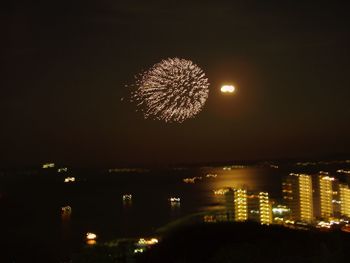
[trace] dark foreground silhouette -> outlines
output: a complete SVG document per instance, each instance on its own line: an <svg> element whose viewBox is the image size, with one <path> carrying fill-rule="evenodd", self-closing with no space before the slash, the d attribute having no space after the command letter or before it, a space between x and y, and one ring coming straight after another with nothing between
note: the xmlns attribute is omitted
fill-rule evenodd
<svg viewBox="0 0 350 263"><path fill-rule="evenodd" d="M199 224L180 228L173 231L164 237L161 243L136 258L137 263L149 263L165 262L169 263L208 262L212 263L247 262L348 262L350 255L350 234L339 231L328 232L295 230L277 226L262 226L252 223L223 223L221 224Z"/></svg>

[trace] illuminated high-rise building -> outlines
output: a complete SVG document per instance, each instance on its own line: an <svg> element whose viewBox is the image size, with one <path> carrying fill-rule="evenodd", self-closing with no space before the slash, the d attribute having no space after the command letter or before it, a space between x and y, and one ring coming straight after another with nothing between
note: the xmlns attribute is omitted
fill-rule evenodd
<svg viewBox="0 0 350 263"><path fill-rule="evenodd" d="M248 219L247 204L247 195L246 190L242 189L235 189L234 192L234 207L235 217L235 221L245 221Z"/></svg>
<svg viewBox="0 0 350 263"><path fill-rule="evenodd" d="M259 222L262 224L270 224L272 220L272 214L271 205L269 201L269 196L267 192L260 192L259 194L255 194L247 195L248 215L248 219L254 221Z"/></svg>
<svg viewBox="0 0 350 263"><path fill-rule="evenodd" d="M314 188L314 213L316 217L325 220L327 220L334 215L333 202L333 197L335 178L328 176L329 175L324 173L319 175L315 181Z"/></svg>
<svg viewBox="0 0 350 263"><path fill-rule="evenodd" d="M291 210L291 219L296 220L307 222L312 222L314 218L313 213L313 196L312 179L310 175L304 174L293 174L293 173L288 176L283 183L282 188L283 194L283 198L286 203Z"/></svg>
<svg viewBox="0 0 350 263"><path fill-rule="evenodd" d="M272 220L271 204L270 204L269 200L269 196L267 192L260 192L259 194L260 220L261 224L270 224Z"/></svg>
<svg viewBox="0 0 350 263"><path fill-rule="evenodd" d="M312 182L311 176L302 174L300 175L299 176L299 188L300 208L300 217L301 221L311 222L313 219L313 211Z"/></svg>
<svg viewBox="0 0 350 263"><path fill-rule="evenodd" d="M232 189L232 188L225 191L225 209L226 219L229 221L245 221L248 219L247 204L247 195L246 190L242 189Z"/></svg>
<svg viewBox="0 0 350 263"><path fill-rule="evenodd" d="M348 185L340 184L339 187L340 205L340 212L342 216L345 216L350 218L350 190Z"/></svg>

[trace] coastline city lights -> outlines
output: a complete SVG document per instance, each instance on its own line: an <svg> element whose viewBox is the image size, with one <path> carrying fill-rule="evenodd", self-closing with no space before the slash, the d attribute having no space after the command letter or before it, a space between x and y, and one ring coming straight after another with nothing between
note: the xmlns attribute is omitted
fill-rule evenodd
<svg viewBox="0 0 350 263"><path fill-rule="evenodd" d="M341 231L345 233L350 233L349 219L350 215L350 178L340 169L332 172L325 169L315 173L286 173L282 179L282 189L280 197L273 197L267 192L251 188L247 185L226 180L221 181L225 174L235 173L237 169L243 169L248 166L238 165L230 165L226 166L212 167L207 170L202 169L200 173L186 173L187 178L178 178L179 182L190 184L197 183L204 184L209 183L211 193L215 206L214 210L209 209L197 214L191 215L193 222L208 224L216 224L234 222L254 222L265 226L276 225L290 229L308 231L319 231L326 232ZM96 234L92 232L84 232L82 238L88 249L94 249L100 247L120 247L128 244L132 256L146 252L161 241L163 237L130 238L107 241L99 240ZM176 216L182 214L181 201L188 200L186 195L182 196L174 194L165 199L170 207L171 215ZM68 230L71 223L72 206L66 204L60 208L62 226ZM134 195L130 192L124 191L119 197L123 202L124 212L130 211ZM75 177L63 177L55 170L62 180L68 183L76 181ZM272 164L264 164L265 168L270 169ZM333 176L340 171L342 172L342 176ZM183 186L190 190L193 185Z"/></svg>

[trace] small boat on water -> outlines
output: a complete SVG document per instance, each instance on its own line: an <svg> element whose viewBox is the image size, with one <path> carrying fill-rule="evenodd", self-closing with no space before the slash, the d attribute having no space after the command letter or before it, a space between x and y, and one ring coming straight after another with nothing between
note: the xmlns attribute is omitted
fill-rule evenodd
<svg viewBox="0 0 350 263"><path fill-rule="evenodd" d="M70 214L72 210L71 206L65 206L61 208L61 212L64 214Z"/></svg>
<svg viewBox="0 0 350 263"><path fill-rule="evenodd" d="M132 195L130 194L124 194L122 197L123 201L131 201L132 199Z"/></svg>
<svg viewBox="0 0 350 263"><path fill-rule="evenodd" d="M177 197L172 197L168 199L170 200L169 201L172 203L180 203L181 199Z"/></svg>

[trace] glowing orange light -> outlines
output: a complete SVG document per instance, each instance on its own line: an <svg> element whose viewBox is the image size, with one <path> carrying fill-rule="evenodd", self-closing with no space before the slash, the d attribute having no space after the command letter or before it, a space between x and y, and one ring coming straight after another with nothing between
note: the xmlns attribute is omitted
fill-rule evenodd
<svg viewBox="0 0 350 263"><path fill-rule="evenodd" d="M89 232L86 234L86 239L89 240L95 240L97 237L97 235L93 233Z"/></svg>
<svg viewBox="0 0 350 263"><path fill-rule="evenodd" d="M89 245L95 245L97 243L96 240L87 240L86 244L87 243Z"/></svg>
<svg viewBox="0 0 350 263"><path fill-rule="evenodd" d="M223 85L221 88L221 92L224 93L234 93L235 91L235 87L232 85Z"/></svg>

